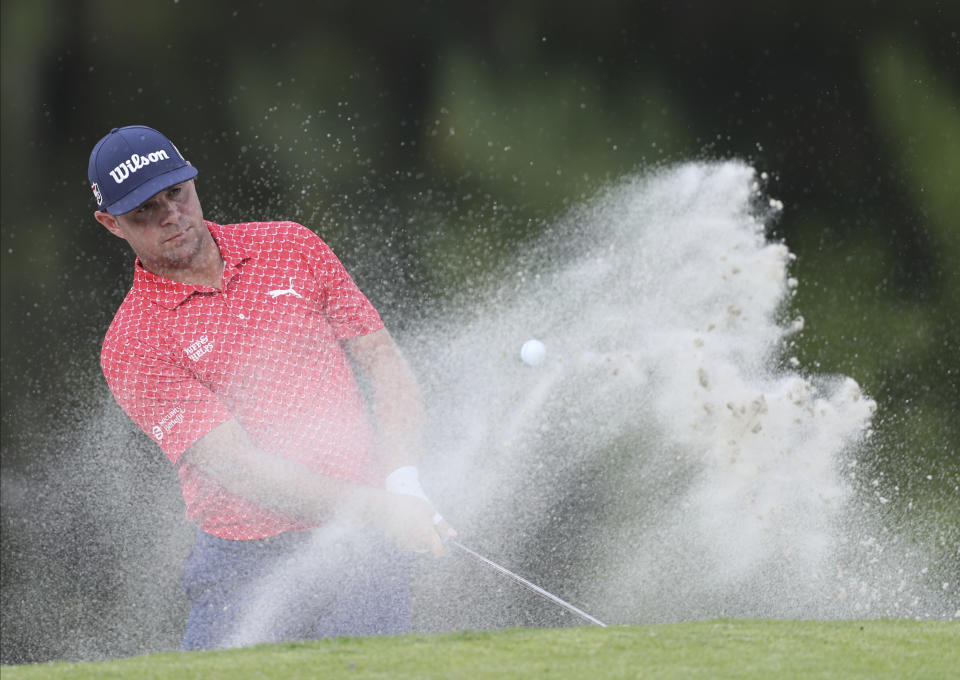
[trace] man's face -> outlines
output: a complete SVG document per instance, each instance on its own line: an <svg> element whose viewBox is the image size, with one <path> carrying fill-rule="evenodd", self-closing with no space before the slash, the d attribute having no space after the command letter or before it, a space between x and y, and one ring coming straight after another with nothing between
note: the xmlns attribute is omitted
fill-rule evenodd
<svg viewBox="0 0 960 680"><path fill-rule="evenodd" d="M209 234L204 223L202 209L192 179L161 191L130 212L115 216L97 212L97 219L113 233L128 242L147 270L157 274L189 267L202 248Z"/></svg>

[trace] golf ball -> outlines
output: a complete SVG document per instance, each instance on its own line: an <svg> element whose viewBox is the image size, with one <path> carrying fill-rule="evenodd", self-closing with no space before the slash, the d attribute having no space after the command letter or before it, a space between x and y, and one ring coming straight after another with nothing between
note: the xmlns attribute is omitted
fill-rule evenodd
<svg viewBox="0 0 960 680"><path fill-rule="evenodd" d="M535 366L540 364L546 359L546 347L542 342L536 339L530 339L523 344L520 351L520 356L523 362L531 366Z"/></svg>

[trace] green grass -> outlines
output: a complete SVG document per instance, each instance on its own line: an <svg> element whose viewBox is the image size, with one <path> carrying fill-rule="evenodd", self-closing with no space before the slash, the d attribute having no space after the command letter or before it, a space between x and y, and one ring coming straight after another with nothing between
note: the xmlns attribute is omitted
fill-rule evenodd
<svg viewBox="0 0 960 680"><path fill-rule="evenodd" d="M960 678L960 623L939 621L875 620L853 621L775 621L719 620L679 624L550 630L534 629L368 638L349 638L208 652L158 654L107 662L63 663L2 667L3 680L104 678L173 679L349 678L353 679L582 678L601 680L612 678L805 678Z"/></svg>

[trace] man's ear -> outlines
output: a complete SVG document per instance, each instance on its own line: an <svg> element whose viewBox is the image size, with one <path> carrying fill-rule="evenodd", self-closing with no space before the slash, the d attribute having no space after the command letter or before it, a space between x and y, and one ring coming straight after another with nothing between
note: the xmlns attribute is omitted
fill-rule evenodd
<svg viewBox="0 0 960 680"><path fill-rule="evenodd" d="M123 231L114 215L104 211L95 211L94 215L95 219L99 222L114 235L120 238L125 238Z"/></svg>

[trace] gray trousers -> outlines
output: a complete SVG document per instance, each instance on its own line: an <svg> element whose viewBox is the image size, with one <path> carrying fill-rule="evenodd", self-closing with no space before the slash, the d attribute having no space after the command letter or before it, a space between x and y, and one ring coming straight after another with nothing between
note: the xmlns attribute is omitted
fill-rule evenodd
<svg viewBox="0 0 960 680"><path fill-rule="evenodd" d="M199 530L195 545L183 568L183 585L191 606L181 649L189 650L244 646L253 644L352 635L398 634L409 630L410 573L413 555L401 552L384 538L369 532L347 532L322 529L315 532L290 532L266 539L239 541L217 538Z"/></svg>

